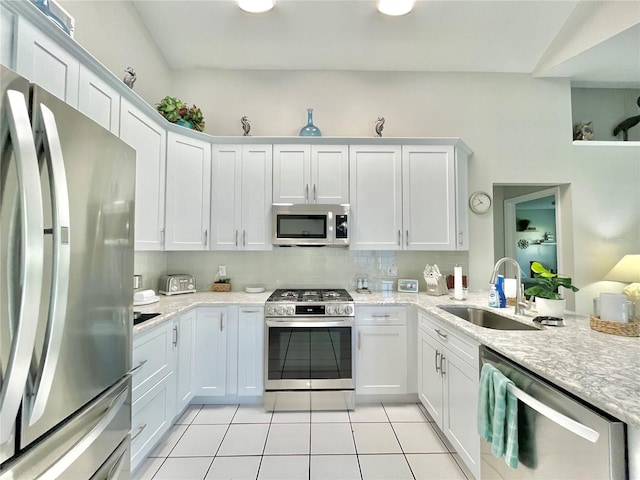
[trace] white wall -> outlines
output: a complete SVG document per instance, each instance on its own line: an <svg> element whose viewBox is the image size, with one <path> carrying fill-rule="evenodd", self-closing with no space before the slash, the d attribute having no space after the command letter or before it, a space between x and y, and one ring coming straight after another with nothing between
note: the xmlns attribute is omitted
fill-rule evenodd
<svg viewBox="0 0 640 480"><path fill-rule="evenodd" d="M604 288L621 289L622 285L599 281L624 253L640 253L640 147L573 146L572 141L571 93L569 79L536 79L520 74L488 74L287 71L171 71L168 85L158 53L153 53L146 30L134 35L141 42L121 40L139 29L140 23L129 5L118 5L116 13L109 13L113 2L89 2L90 6L64 1L64 6L79 20L77 39L108 67L117 70L131 64L138 69L141 84L135 89L152 104L168 93L201 106L207 123L206 132L215 135L241 135L240 117L247 115L251 121L253 135L296 135L306 121L306 107L314 107L314 120L325 136L373 136L375 119L380 115L386 118L384 135L390 137L413 136L460 136L474 152L470 162L469 191L481 190L492 192L494 185L525 184L553 185L570 184L563 188L563 222L568 231L563 235L574 257L562 260L581 291L577 295L578 311L590 312L591 298ZM473 288L485 288L493 265L494 237L492 215L470 216L469 284ZM178 267L177 260L196 266L187 254L167 253L169 268ZM263 274L267 275L277 256L266 253ZM194 255L194 259L210 258L214 269L220 255L203 253ZM146 66L155 72L141 72Z"/></svg>

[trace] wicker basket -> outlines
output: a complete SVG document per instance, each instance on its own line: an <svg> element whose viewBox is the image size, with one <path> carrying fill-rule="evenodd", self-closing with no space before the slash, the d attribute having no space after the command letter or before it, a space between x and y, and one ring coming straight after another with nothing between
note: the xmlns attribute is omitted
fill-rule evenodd
<svg viewBox="0 0 640 480"><path fill-rule="evenodd" d="M602 320L598 317L594 316L590 316L590 325L591 329L601 332L614 335L636 337L640 336L640 322L631 322L625 323Z"/></svg>
<svg viewBox="0 0 640 480"><path fill-rule="evenodd" d="M212 291L217 292L230 292L231 290L231 283L213 283L211 289Z"/></svg>

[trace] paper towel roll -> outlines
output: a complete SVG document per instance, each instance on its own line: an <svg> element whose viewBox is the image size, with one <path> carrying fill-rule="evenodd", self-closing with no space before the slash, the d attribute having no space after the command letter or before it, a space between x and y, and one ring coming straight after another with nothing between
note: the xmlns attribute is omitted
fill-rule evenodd
<svg viewBox="0 0 640 480"><path fill-rule="evenodd" d="M462 268L459 264L454 267L454 299L459 300L464 300L463 290L462 273Z"/></svg>

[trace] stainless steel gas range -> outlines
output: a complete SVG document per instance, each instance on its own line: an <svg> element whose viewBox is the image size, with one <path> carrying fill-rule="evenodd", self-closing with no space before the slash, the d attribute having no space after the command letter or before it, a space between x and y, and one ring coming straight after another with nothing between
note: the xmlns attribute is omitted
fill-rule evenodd
<svg viewBox="0 0 640 480"><path fill-rule="evenodd" d="M354 302L348 291L341 289L281 289L275 291L267 301L265 309L266 328L265 343L265 382L264 403L266 411L307 410L338 410L353 409L355 405L353 344Z"/></svg>

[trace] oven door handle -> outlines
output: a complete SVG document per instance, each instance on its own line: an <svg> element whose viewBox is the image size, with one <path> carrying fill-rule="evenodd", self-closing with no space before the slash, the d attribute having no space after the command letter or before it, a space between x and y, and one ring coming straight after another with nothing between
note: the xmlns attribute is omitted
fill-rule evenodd
<svg viewBox="0 0 640 480"><path fill-rule="evenodd" d="M307 327L311 328L334 327L353 327L353 319L347 319L345 320L317 321L292 321L288 320L284 321L276 320L267 320L266 323L267 327L289 327L294 328Z"/></svg>

